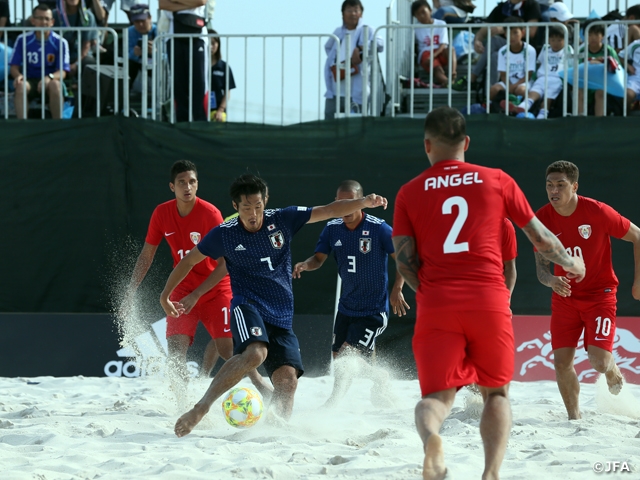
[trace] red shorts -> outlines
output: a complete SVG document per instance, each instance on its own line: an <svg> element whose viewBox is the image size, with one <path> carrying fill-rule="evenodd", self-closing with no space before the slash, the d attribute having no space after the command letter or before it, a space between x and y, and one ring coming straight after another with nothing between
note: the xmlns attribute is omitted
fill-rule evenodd
<svg viewBox="0 0 640 480"><path fill-rule="evenodd" d="M422 396L436 392L464 386L473 383L477 383L482 386L496 388L507 384L512 380L514 369L514 337L510 313L487 311L430 310L418 315L413 340L413 349Z"/></svg>
<svg viewBox="0 0 640 480"><path fill-rule="evenodd" d="M174 335L187 335L191 337L191 344L193 340L199 320L200 320L212 338L232 338L229 322L229 311L232 295L230 290L222 290L216 296L201 298L189 314L183 314L176 318L171 317L167 317L167 327L166 336L167 338ZM170 297L171 301L179 301L190 293L190 290L177 288Z"/></svg>
<svg viewBox="0 0 640 480"><path fill-rule="evenodd" d="M571 297L561 297L553 294L552 301L552 311L550 328L552 339L552 348L555 350L559 348L576 348L584 329L584 347L585 351L590 344L611 352L615 338L616 309L616 294L612 293L604 296L586 299L578 299Z"/></svg>
<svg viewBox="0 0 640 480"><path fill-rule="evenodd" d="M446 67L448 64L448 53L446 49L436 57L434 57L433 62L434 67L440 66L441 67ZM430 61L431 51L424 51L420 57L419 63L422 68L426 71L430 71Z"/></svg>

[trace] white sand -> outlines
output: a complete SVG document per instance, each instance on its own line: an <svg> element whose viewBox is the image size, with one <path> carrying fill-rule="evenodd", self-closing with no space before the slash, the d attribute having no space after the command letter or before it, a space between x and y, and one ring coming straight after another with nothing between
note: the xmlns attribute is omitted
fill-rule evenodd
<svg viewBox="0 0 640 480"><path fill-rule="evenodd" d="M347 396L334 411L319 410L331 391L332 377L301 378L293 416L288 427L271 427L262 421L250 430L236 430L225 423L218 403L191 435L178 440L171 431L179 413L161 378L61 378L0 378L0 478L5 479L284 479L313 478L421 479L422 449L413 421L413 408L419 397L418 381L393 381L393 389L398 398L395 409L375 409L369 400L370 381L357 380ZM569 422L554 382L513 383L512 387L513 428L501 474L503 479L573 479L596 478L592 470L593 462L626 461L632 472L623 472L621 478L640 478L640 385L626 385L620 397L614 399L600 383L583 385L581 396L583 420ZM455 479L481 478L483 454L478 425L479 406L465 402L466 392L459 392L452 415L446 420L442 432L447 463ZM189 396L193 402L199 398L208 382L197 380L190 385Z"/></svg>

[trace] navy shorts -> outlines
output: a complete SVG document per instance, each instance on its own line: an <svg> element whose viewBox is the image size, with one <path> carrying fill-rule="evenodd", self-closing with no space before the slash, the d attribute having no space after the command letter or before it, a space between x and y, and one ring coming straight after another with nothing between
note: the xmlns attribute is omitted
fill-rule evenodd
<svg viewBox="0 0 640 480"><path fill-rule="evenodd" d="M241 354L249 344L256 342L264 342L268 344L268 355L263 364L270 378L275 370L282 366L290 366L296 369L299 378L304 372L298 340L292 329L284 329L264 322L254 305L244 303L233 308L233 320L231 324L234 346L234 355Z"/></svg>
<svg viewBox="0 0 640 480"><path fill-rule="evenodd" d="M334 329L334 336L332 348L332 352L338 352L345 342L349 345L356 348L369 355L373 352L375 345L375 339L387 328L388 316L387 312L383 312L374 315L359 317L347 316L338 311L336 318Z"/></svg>

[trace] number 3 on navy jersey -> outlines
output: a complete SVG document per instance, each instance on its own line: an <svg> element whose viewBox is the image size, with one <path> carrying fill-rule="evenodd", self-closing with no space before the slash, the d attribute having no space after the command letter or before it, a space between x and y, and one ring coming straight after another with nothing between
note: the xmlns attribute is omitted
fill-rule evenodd
<svg viewBox="0 0 640 480"><path fill-rule="evenodd" d="M461 230L468 216L468 205L465 199L459 196L455 196L447 199L442 206L442 213L445 215L449 215L453 213L452 208L454 205L458 207L458 214L446 238L443 247L444 254L457 253L469 251L469 246L468 242L456 243Z"/></svg>

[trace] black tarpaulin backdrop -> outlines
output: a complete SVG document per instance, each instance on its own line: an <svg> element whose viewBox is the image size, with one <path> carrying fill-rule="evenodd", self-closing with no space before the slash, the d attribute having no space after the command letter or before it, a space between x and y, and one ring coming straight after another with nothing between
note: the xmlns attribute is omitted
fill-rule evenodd
<svg viewBox="0 0 640 480"><path fill-rule="evenodd" d="M384 118L312 123L283 127L237 124L192 124L176 126L121 117L64 121L4 122L0 135L3 151L2 162L8 183L0 192L3 222L0 243L5 259L0 301L0 312L108 312L111 283L129 274L143 240L153 207L174 197L168 187L170 165L179 158L192 160L199 166L200 196L218 206L225 216L233 213L227 187L235 177L248 170L264 177L270 185L270 206L317 205L332 201L339 181L350 178L361 181L367 193L376 192L390 198L390 209L370 212L392 223L394 197L400 186L428 166L422 143L422 120ZM519 182L535 210L546 202L544 172L547 165L560 158L576 162L581 169L580 193L606 202L638 224L640 217L637 133L639 118L572 118L544 121L530 121L494 116L470 117L467 129L472 141L467 157L470 162L502 168ZM532 251L523 234L519 232L518 279L512 305L515 314L544 314L549 312L550 291L537 282ZM294 283L297 314L327 314L333 311L336 274L334 263L329 261L320 271L307 273ZM618 315L638 315L638 308L630 293L633 276L632 245L613 239L614 265L621 282ZM156 299L171 266L168 249L161 247L144 287ZM306 225L294 239L293 262L310 256L323 225ZM410 305L414 296L405 289Z"/></svg>

